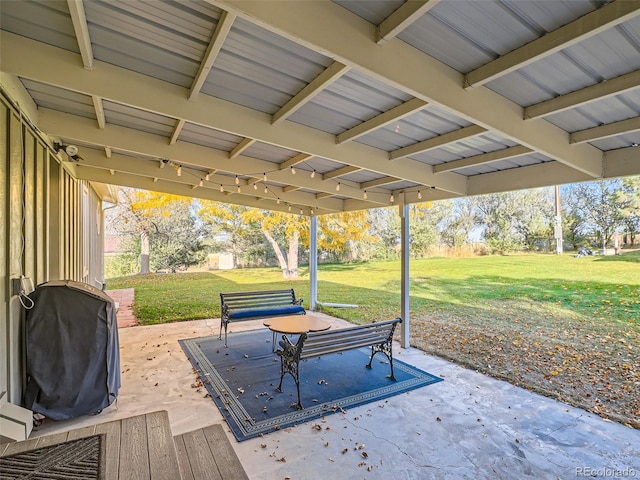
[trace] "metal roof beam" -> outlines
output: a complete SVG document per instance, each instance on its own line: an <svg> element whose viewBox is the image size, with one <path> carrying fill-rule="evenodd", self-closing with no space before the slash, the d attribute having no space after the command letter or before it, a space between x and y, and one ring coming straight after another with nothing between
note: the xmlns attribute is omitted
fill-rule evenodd
<svg viewBox="0 0 640 480"><path fill-rule="evenodd" d="M272 162L240 156L235 159L229 159L228 152L186 142L169 145L164 137L159 136L114 125L109 125L103 130L97 129L91 119L74 116L42 108L39 115L39 127L52 136L61 136L63 132L73 132L73 137L65 133L65 138L82 143L100 145L108 145L113 149L129 152L133 155L143 153L148 157L154 157L160 159L169 159L176 163L192 165L208 171L221 171L250 177L252 184L256 174L269 171L269 181L289 185L293 184L309 190L331 192L335 191L335 181L326 182L318 177L312 178L308 175L292 175L286 168L275 172L271 170L280 166ZM360 198L360 191L351 193L351 188L341 196L346 197ZM359 190L359 183L342 181L343 185ZM160 168L165 164L159 162ZM301 153L298 157L307 156Z"/></svg>
<svg viewBox="0 0 640 480"><path fill-rule="evenodd" d="M495 162L524 155L534 152L530 149L523 146L514 146L508 148L490 152L444 163L433 166L433 172L438 173L450 171Z"/></svg>
<svg viewBox="0 0 640 480"><path fill-rule="evenodd" d="M590 102L603 99L611 96L618 95L639 88L640 84L640 69L636 71L583 88L530 106L524 109L524 119L530 119L537 118L575 108Z"/></svg>
<svg viewBox="0 0 640 480"><path fill-rule="evenodd" d="M229 152L229 158L231 159L235 158L240 155L248 148L253 145L257 140L253 138L244 138L240 143Z"/></svg>
<svg viewBox="0 0 640 480"><path fill-rule="evenodd" d="M106 125L106 119L103 106L102 98L96 96L92 96L92 99L96 116L97 121L99 128L103 129Z"/></svg>
<svg viewBox="0 0 640 480"><path fill-rule="evenodd" d="M640 131L640 116L632 118L579 131L575 132L570 135L570 143L583 143L606 138L618 135Z"/></svg>
<svg viewBox="0 0 640 480"><path fill-rule="evenodd" d="M640 14L640 2L632 1L616 0L571 22L488 63L466 74L464 78L464 88L471 88L480 86L555 53L596 35L605 30L632 19Z"/></svg>
<svg viewBox="0 0 640 480"><path fill-rule="evenodd" d="M624 148L606 152L604 156L604 178L614 178L623 176L638 175L638 159L640 156L640 147L636 146Z"/></svg>
<svg viewBox="0 0 640 480"><path fill-rule="evenodd" d="M174 129L170 138L169 144L174 145L177 141L184 126L186 122L184 119L179 119Z"/></svg>
<svg viewBox="0 0 640 480"><path fill-rule="evenodd" d="M92 70L94 66L94 59L83 2L82 0L67 0L67 2L76 38L79 48L84 68L88 70Z"/></svg>
<svg viewBox="0 0 640 480"><path fill-rule="evenodd" d="M362 170L362 168L348 165L344 166L325 173L321 177L326 180L326 179L330 179L346 175L357 172Z"/></svg>
<svg viewBox="0 0 640 480"><path fill-rule="evenodd" d="M97 150L85 149L83 153L82 166L103 169L117 173L122 173L157 178L161 180L168 181L187 186L199 186L200 181L204 179L204 172L194 172L188 167L182 164L182 174L179 178L172 169L158 170L152 161L136 160L124 155L114 154L107 163ZM237 194L237 186L241 187L240 194L250 197L256 197L283 201L305 206L318 206L327 210L340 211L342 206L340 201L332 200L318 203L315 195L310 193L285 191L282 187L269 186L269 194L260 195L252 188L248 189L242 188L247 186L246 181L240 179L240 184L236 185L230 176L215 174L210 176L210 180L203 184L202 189L214 190L221 193L218 185L225 185L225 192Z"/></svg>
<svg viewBox="0 0 640 480"><path fill-rule="evenodd" d="M236 16L225 11L223 11L217 25L195 78L190 89L188 98L192 100L196 98L205 82L216 59L230 31Z"/></svg>
<svg viewBox="0 0 640 480"><path fill-rule="evenodd" d="M486 129L477 125L472 125L444 134L389 152L389 159L393 160L406 157L445 146L459 141L486 133Z"/></svg>
<svg viewBox="0 0 640 480"><path fill-rule="evenodd" d="M388 184L400 181L401 179L396 178L392 177L384 177L376 179L360 183L360 188L365 189Z"/></svg>
<svg viewBox="0 0 640 480"><path fill-rule="evenodd" d="M226 192L222 193L215 189L201 188L194 192L189 185L176 183L172 181L158 179L154 182L154 178L118 172L112 177L107 170L98 169L86 166L78 166L76 175L78 179L130 187L163 192L189 197L193 197L220 202L276 211L288 212L289 206L286 202L282 201L278 204L276 199L266 199L248 195L230 195ZM318 215L336 213L336 210L317 207L313 204L314 214ZM299 213L300 205L290 202L296 209L295 213ZM308 215L308 206L303 206Z"/></svg>
<svg viewBox="0 0 640 480"><path fill-rule="evenodd" d="M279 164L280 171L292 167L309 159L313 157L314 155L303 153L301 153L286 161Z"/></svg>
<svg viewBox="0 0 640 480"><path fill-rule="evenodd" d="M403 42L390 42L381 49L373 40L376 26L332 2L248 2L240 0L206 0L207 2L231 11L246 19L300 44L333 58L413 96L442 107L446 110L561 162L594 178L602 174L602 152L588 144L570 145L566 131L541 119L524 123L522 107L487 88L479 88L465 91L463 87L463 74ZM443 188L443 179L422 177L417 179L396 169L385 173ZM382 173L380 164L365 166L355 158L340 163L356 165ZM413 174L421 174L420 161L411 165ZM446 180L466 183L466 179L456 174ZM339 148L351 147L358 142L351 142ZM320 157L333 158L318 151ZM454 192L455 188L445 187L446 190ZM308 147L298 150L310 151ZM456 192L464 193L464 188Z"/></svg>
<svg viewBox="0 0 640 480"><path fill-rule="evenodd" d="M433 184L444 190L460 194L465 192L466 180L455 174L443 174L436 176L421 163L407 159L400 164L389 165L387 152L356 142L336 145L335 136L292 122L275 126L270 125L271 116L266 114L206 95L200 96L197 102L187 101L184 88L99 61L99 67L90 73L78 66L78 54L47 45L4 31L0 31L0 41L3 46L2 67L4 71L89 95L98 95L109 100L203 126L245 137L255 138L259 141L306 153L307 157L316 156L347 165L353 165L385 175L390 175L425 184ZM381 48L370 42L376 50L386 50L390 47ZM325 2L312 2L314 6L322 6ZM287 4L299 6L299 2L288 2Z"/></svg>
<svg viewBox="0 0 640 480"><path fill-rule="evenodd" d="M339 145L349 140L353 140L370 132L406 117L414 113L423 109L428 103L418 98L414 98L406 102L376 116L336 136L336 141Z"/></svg>
<svg viewBox="0 0 640 480"><path fill-rule="evenodd" d="M330 85L351 69L340 62L334 62L307 85L276 112L273 114L271 123L275 125L285 120Z"/></svg>
<svg viewBox="0 0 640 480"><path fill-rule="evenodd" d="M442 0L412 0L404 3L380 24L376 27L375 40L377 44L383 44L394 38L428 11L438 4Z"/></svg>

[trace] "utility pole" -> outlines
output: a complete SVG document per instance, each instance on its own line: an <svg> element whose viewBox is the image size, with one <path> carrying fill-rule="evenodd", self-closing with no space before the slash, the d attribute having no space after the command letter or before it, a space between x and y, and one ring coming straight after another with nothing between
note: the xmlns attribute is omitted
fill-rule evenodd
<svg viewBox="0 0 640 480"><path fill-rule="evenodd" d="M561 204L560 189L559 185L555 185L555 216L554 235L556 242L556 254L561 255L563 252L563 236L562 227Z"/></svg>

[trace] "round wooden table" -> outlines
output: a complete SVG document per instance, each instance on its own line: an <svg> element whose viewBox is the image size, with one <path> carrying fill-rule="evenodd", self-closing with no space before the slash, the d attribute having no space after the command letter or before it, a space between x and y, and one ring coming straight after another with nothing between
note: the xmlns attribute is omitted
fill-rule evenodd
<svg viewBox="0 0 640 480"><path fill-rule="evenodd" d="M275 342L277 333L290 334L298 334L310 332L326 330L330 328L330 323L311 316L303 315L289 315L291 316L286 316L270 318L263 321L263 325L268 327L273 332L272 347L272 352L275 351Z"/></svg>

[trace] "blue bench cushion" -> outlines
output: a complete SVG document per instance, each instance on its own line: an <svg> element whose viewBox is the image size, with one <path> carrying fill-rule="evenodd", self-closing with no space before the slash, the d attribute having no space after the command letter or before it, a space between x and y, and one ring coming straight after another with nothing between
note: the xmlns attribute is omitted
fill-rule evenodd
<svg viewBox="0 0 640 480"><path fill-rule="evenodd" d="M305 312L304 306L299 305L285 305L281 306L277 306L260 308L242 309L234 310L229 312L229 319L237 319L253 317L259 317L264 316L264 317L288 315L297 314L301 314Z"/></svg>

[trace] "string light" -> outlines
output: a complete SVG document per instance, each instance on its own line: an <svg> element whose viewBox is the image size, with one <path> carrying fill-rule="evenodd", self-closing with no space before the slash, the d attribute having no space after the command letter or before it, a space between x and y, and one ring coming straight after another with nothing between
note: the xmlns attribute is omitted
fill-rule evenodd
<svg viewBox="0 0 640 480"><path fill-rule="evenodd" d="M265 184L264 193L267 194L268 192L268 188Z"/></svg>
<svg viewBox="0 0 640 480"><path fill-rule="evenodd" d="M204 179L205 181L209 181L210 179L210 174L208 171L205 175Z"/></svg>
<svg viewBox="0 0 640 480"><path fill-rule="evenodd" d="M267 177L266 173L263 173L263 182L266 182L267 181Z"/></svg>
<svg viewBox="0 0 640 480"><path fill-rule="evenodd" d="M239 185L239 179L237 174L235 177L235 181L236 185Z"/></svg>
<svg viewBox="0 0 640 480"><path fill-rule="evenodd" d="M336 186L336 191L339 191L340 189L340 182L338 182Z"/></svg>
<svg viewBox="0 0 640 480"><path fill-rule="evenodd" d="M294 176L296 173L296 171L294 167L292 166L290 168L291 170L291 172Z"/></svg>
<svg viewBox="0 0 640 480"><path fill-rule="evenodd" d="M254 190L257 190L258 188L256 183L254 183L253 186Z"/></svg>
<svg viewBox="0 0 640 480"><path fill-rule="evenodd" d="M291 212L292 208L290 204L288 207L288 211Z"/></svg>
<svg viewBox="0 0 640 480"><path fill-rule="evenodd" d="M394 201L394 197L393 192L390 196L390 202L393 203Z"/></svg>
<svg viewBox="0 0 640 480"><path fill-rule="evenodd" d="M280 204L280 199L278 196L277 200L277 204Z"/></svg>
<svg viewBox="0 0 640 480"><path fill-rule="evenodd" d="M182 174L182 169L181 165L177 165L176 172L176 173L179 178Z"/></svg>
<svg viewBox="0 0 640 480"><path fill-rule="evenodd" d="M313 169L310 176L312 177L310 178L314 178L316 173L316 171L317 170Z"/></svg>
<svg viewBox="0 0 640 480"><path fill-rule="evenodd" d="M300 210L300 215L304 214L303 213L303 211L301 208Z"/></svg>
<svg viewBox="0 0 640 480"><path fill-rule="evenodd" d="M237 193L241 193L241 188L238 184L237 191Z"/></svg>
<svg viewBox="0 0 640 480"><path fill-rule="evenodd" d="M421 200L422 198L422 194L420 190L418 190L418 199Z"/></svg>
<svg viewBox="0 0 640 480"><path fill-rule="evenodd" d="M220 184L220 192L224 192L224 189L222 184Z"/></svg>
<svg viewBox="0 0 640 480"><path fill-rule="evenodd" d="M203 187L203 179L200 179L199 186L202 187Z"/></svg>
<svg viewBox="0 0 640 480"><path fill-rule="evenodd" d="M314 213L314 211L312 207L310 211L311 215L315 214Z"/></svg>
<svg viewBox="0 0 640 480"><path fill-rule="evenodd" d="M363 199L365 199L365 201L368 197L367 192L368 191L364 190L363 195Z"/></svg>

